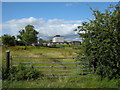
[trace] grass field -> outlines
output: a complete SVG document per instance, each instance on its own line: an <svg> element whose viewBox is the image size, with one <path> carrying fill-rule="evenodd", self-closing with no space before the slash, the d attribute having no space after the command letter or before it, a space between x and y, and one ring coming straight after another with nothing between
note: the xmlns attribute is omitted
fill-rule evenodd
<svg viewBox="0 0 120 90"><path fill-rule="evenodd" d="M109 80L106 78L102 80L100 80L100 77L96 75L87 75L85 76L81 76L74 78L68 78L60 79L62 78L56 79L46 79L46 78L34 80L22 81L23 80L19 81L6 81L8 80L3 81L3 88L120 88L118 85L119 83L120 85L119 80Z"/></svg>
<svg viewBox="0 0 120 90"><path fill-rule="evenodd" d="M75 69L79 69L79 67L70 67L68 66L72 66L70 65L74 66L77 64L67 64L68 67L67 68L64 68L64 66L67 66L62 64L62 62L63 63L65 63L69 62L67 63L75 62L75 59L46 59L49 58L60 58L71 57L75 57L78 55L75 53L79 51L72 48L74 47L55 48L43 47L34 47L30 46L26 49L28 50L24 50L24 47L20 46L16 46L18 47L13 47L3 48L3 64L5 67L5 52L6 50L10 50L11 56L27 57L34 57L47 58L45 59L38 59L22 58L18 59L20 58L14 58L13 57L12 62L36 62L40 63L38 62L47 63L52 63L56 62L61 63L61 64L42 64L40 65L43 66L56 66L56 67L36 67L36 69L42 70L40 69L47 70L51 69L54 70L66 70ZM45 74L52 74L67 73L76 73L76 71L50 71L46 72L45 70ZM31 65L35 66L34 65L38 66L41 64L31 64L32 63L26 64L26 63L23 65ZM19 65L17 64L19 63L15 64L13 65ZM43 71L42 73L44 73Z"/></svg>
<svg viewBox="0 0 120 90"><path fill-rule="evenodd" d="M109 80L106 78L101 80L99 76L91 74L87 74L89 75L80 75L77 77L71 77L52 79L48 79L47 77L43 77L35 80L3 80L3 88L119 88L120 84L120 80L112 79L114 80ZM11 54L11 56L27 57L31 57L52 58L58 58L71 57L75 57L77 56L77 52L80 52L82 57L83 56L84 56L81 49L73 49L74 46L68 47L70 46L64 46L64 48L58 48L40 47L33 47L31 46L27 47L27 51L26 49L25 51L23 46L16 46L14 47L6 47L8 48L3 47L2 50L2 66L5 67L5 62L6 64L5 57L5 52L6 50L10 50ZM55 61L63 63L71 62L75 62L75 59L55 59L54 61L49 59L23 59L16 58L12 59L12 63L14 61L25 62L29 62L33 61L36 62L51 63ZM41 72L44 73L48 73L46 74L53 73L75 73L79 71L57 71L55 72ZM48 68L44 67L40 67L36 69L45 69L47 70L51 68L52 67ZM69 67L65 69L74 69L77 67ZM51 69L61 69L60 67L55 67ZM62 66L62 64L57 64L57 66ZM47 64L45 64L41 66L47 66ZM63 70L64 70L64 66L62 69ZM34 65L38 65L40 64L36 64ZM27 64L26 64L24 65L29 65ZM70 66L70 64L67 65ZM78 66L77 70L79 68ZM17 65L16 63L15 65Z"/></svg>

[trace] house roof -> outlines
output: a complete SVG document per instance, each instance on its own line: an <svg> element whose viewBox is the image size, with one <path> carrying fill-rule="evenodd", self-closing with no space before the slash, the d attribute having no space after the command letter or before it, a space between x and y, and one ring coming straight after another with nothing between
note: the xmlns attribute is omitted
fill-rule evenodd
<svg viewBox="0 0 120 90"><path fill-rule="evenodd" d="M55 36L53 37L62 37L64 36L57 35Z"/></svg>

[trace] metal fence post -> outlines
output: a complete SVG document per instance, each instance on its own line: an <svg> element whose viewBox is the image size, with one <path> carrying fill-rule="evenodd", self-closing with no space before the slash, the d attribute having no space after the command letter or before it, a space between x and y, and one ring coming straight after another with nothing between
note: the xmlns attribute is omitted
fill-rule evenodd
<svg viewBox="0 0 120 90"><path fill-rule="evenodd" d="M6 52L6 67L8 71L10 68L10 51L8 49Z"/></svg>

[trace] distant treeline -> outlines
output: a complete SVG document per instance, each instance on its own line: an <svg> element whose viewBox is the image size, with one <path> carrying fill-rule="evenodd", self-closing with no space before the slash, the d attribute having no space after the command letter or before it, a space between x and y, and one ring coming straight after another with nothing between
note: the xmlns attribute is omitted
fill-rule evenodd
<svg viewBox="0 0 120 90"><path fill-rule="evenodd" d="M2 45L7 46L9 46L22 45L20 46L25 45L23 46L31 45L33 43L37 43L38 37L36 36L40 33L35 30L33 25L28 25L24 27L26 28L19 31L19 35L15 36L7 35L9 34L4 34L2 37ZM42 40L41 38L40 40Z"/></svg>

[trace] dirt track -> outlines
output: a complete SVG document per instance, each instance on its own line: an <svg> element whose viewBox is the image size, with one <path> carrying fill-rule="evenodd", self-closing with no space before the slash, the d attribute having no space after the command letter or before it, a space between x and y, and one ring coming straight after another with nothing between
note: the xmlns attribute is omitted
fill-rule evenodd
<svg viewBox="0 0 120 90"><path fill-rule="evenodd" d="M65 67L64 64L61 63L63 62L61 62L56 59L50 59L45 57L45 55L41 54L36 54L42 56L47 59L49 59L49 60L58 64L64 66L64 69L66 69L66 65Z"/></svg>

